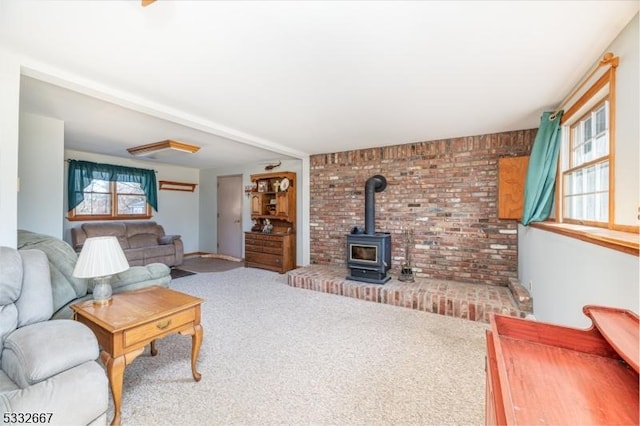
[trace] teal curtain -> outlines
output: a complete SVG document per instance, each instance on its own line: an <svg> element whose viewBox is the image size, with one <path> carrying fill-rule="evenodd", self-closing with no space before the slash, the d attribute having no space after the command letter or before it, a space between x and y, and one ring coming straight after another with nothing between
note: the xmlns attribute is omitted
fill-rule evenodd
<svg viewBox="0 0 640 426"><path fill-rule="evenodd" d="M543 113L538 131L536 135L529 160L525 185L522 224L526 226L535 221L544 221L549 217L554 199L556 175L561 138L560 123L563 111L558 113L550 112Z"/></svg>
<svg viewBox="0 0 640 426"><path fill-rule="evenodd" d="M70 160L68 174L68 210L70 211L81 203L84 199L84 189L90 184L93 179L112 181L139 183L147 198L147 203L152 206L158 212L157 199L157 189L155 171L153 170L97 163L85 161Z"/></svg>

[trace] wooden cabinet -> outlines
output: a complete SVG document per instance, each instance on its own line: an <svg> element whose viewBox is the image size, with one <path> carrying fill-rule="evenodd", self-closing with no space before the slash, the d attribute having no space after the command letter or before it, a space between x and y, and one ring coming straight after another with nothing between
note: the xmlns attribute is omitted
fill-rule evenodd
<svg viewBox="0 0 640 426"><path fill-rule="evenodd" d="M491 316L491 327L487 334L486 424L525 424L529 425L542 424L639 424L639 323L637 315L627 310L586 305L582 311L594 322L590 329L584 330L499 315Z"/></svg>
<svg viewBox="0 0 640 426"><path fill-rule="evenodd" d="M296 253L295 234L267 234L260 232L245 232L245 267L254 267L271 270L276 272L283 273L296 267L295 263Z"/></svg>
<svg viewBox="0 0 640 426"><path fill-rule="evenodd" d="M251 180L255 190L250 193L251 203L251 218L258 225L254 228L263 229L263 225L268 221L272 226L272 230L268 232L245 232L245 265L272 270L283 273L296 267L296 246L295 241L296 219L296 189L297 183L296 174L292 172L272 172L252 175Z"/></svg>
<svg viewBox="0 0 640 426"><path fill-rule="evenodd" d="M262 209L262 198L260 194L252 194L251 197L251 216L253 217L261 215Z"/></svg>
<svg viewBox="0 0 640 426"><path fill-rule="evenodd" d="M251 180L257 190L251 193L251 216L253 220L261 220L268 219L271 221L275 220L288 222L290 224L295 224L296 218L296 174L292 172L283 172L279 173L268 173L252 175Z"/></svg>
<svg viewBox="0 0 640 426"><path fill-rule="evenodd" d="M295 218L295 214L290 211L289 202L289 193L279 192L276 194L276 198L275 215L279 218L288 218L284 220L290 220L292 217Z"/></svg>
<svg viewBox="0 0 640 426"><path fill-rule="evenodd" d="M499 159L498 168L498 217L501 219L521 219L524 205L524 192L529 156L520 156L518 157L504 157Z"/></svg>

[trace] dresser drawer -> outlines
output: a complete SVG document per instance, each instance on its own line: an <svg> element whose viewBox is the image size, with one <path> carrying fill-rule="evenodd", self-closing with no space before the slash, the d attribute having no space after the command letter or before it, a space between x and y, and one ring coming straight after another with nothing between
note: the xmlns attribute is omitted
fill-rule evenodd
<svg viewBox="0 0 640 426"><path fill-rule="evenodd" d="M249 251L253 252L262 252L263 250L263 245L247 242L245 244L245 249L248 253Z"/></svg>
<svg viewBox="0 0 640 426"><path fill-rule="evenodd" d="M269 240L263 241L263 246L266 247L276 248L281 249L282 247L282 240L280 239L276 240Z"/></svg>
<svg viewBox="0 0 640 426"><path fill-rule="evenodd" d="M124 346L129 347L141 342L154 339L163 335L170 331L180 327L194 322L196 317L195 313L195 309L189 309L168 316L159 320L138 326L124 332Z"/></svg>
<svg viewBox="0 0 640 426"><path fill-rule="evenodd" d="M267 265L276 266L282 266L282 256L273 254L261 253L255 253L247 252L245 260L248 262L258 263Z"/></svg>
<svg viewBox="0 0 640 426"><path fill-rule="evenodd" d="M256 244L257 243L260 241L257 237L256 235L249 234L245 234L245 242L248 243Z"/></svg>
<svg viewBox="0 0 640 426"><path fill-rule="evenodd" d="M282 248L280 247L273 247L263 246L260 251L263 253L267 253L271 254L282 255Z"/></svg>

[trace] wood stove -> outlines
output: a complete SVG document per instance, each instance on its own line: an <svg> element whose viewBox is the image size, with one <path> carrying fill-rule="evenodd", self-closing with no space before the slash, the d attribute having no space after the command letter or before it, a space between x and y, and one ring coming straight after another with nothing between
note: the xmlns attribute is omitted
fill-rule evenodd
<svg viewBox="0 0 640 426"><path fill-rule="evenodd" d="M348 256L347 263L351 274L346 279L379 284L385 284L390 278L387 273L390 268L391 258L391 237L389 233L377 233L373 235L359 234L347 235L347 250Z"/></svg>
<svg viewBox="0 0 640 426"><path fill-rule="evenodd" d="M350 272L346 279L378 284L383 284L389 281L388 271L391 266L391 233L375 232L375 192L382 192L386 187L386 179L380 175L376 175L367 180L365 187L365 229L355 227L347 237L347 265Z"/></svg>

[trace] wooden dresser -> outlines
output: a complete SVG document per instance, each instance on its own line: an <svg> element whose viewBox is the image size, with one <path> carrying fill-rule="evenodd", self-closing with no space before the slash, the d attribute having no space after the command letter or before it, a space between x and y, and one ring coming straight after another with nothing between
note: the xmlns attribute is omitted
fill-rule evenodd
<svg viewBox="0 0 640 426"><path fill-rule="evenodd" d="M245 267L254 267L272 270L281 273L288 271L295 268L295 257L296 246L295 234L267 234L260 232L245 232Z"/></svg>
<svg viewBox="0 0 640 426"><path fill-rule="evenodd" d="M585 306L582 311L594 322L591 328L584 330L499 315L491 316L491 329L487 331L486 424L556 425L639 424L639 317L631 311L613 308L594 306Z"/></svg>

